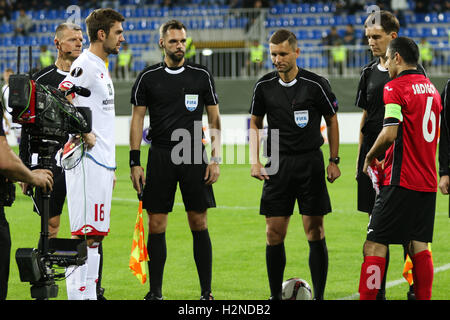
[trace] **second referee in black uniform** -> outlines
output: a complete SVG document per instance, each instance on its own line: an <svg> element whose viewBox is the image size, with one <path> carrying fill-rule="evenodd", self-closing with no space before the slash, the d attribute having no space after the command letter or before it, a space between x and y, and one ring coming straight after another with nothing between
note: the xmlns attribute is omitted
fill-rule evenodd
<svg viewBox="0 0 450 320"><path fill-rule="evenodd" d="M339 147L339 130L336 112L338 108L336 97L331 90L330 84L325 78L297 66L296 61L300 53L295 35L288 30L280 29L270 37L270 53L273 64L278 70L265 75L256 83L250 110L251 115L250 126L250 147L252 157L251 176L264 181L259 213L266 216L266 260L271 296L273 300L281 299L283 277L286 261L284 242L290 218L297 200L302 217L304 229L310 248L309 263L314 291L314 299L323 300L328 268L328 255L323 221L325 215L331 211L331 205L325 179L325 167L321 147L324 141L320 128L322 115L326 120L330 154L327 170L327 178L330 183L334 182L340 175L338 151ZM269 135L267 150L270 161L265 168L259 160L259 132L263 127L263 118L267 115ZM279 131L279 164L277 173L268 176L266 169L269 164L273 168L273 152L277 147L271 143L274 128Z"/></svg>
<svg viewBox="0 0 450 320"><path fill-rule="evenodd" d="M131 177L135 189L140 193L142 184L146 184L143 191L143 206L147 211L149 219L149 231L148 242L150 290L145 300L161 300L163 274L166 257L166 242L165 235L168 213L172 211L177 184L179 182L184 204L193 238L194 259L196 264L201 288L201 300L213 299L211 293L212 263L212 248L207 223L207 209L215 206L212 184L216 182L219 176L220 150L220 119L218 103L213 78L205 67L197 64L186 63L184 56L186 48L186 27L175 19L161 25L159 46L164 49L164 61L144 69L137 78L132 90L131 101L133 106L130 135L130 155ZM151 148L149 148L146 177L140 163L140 146L145 115L147 108L149 112ZM212 145L211 157L208 164L203 154L204 150L202 143L202 127L201 122L204 109L207 113ZM178 152L174 152L181 143L189 146ZM185 133L182 139L176 136L180 132ZM179 156L184 160L179 163Z"/></svg>

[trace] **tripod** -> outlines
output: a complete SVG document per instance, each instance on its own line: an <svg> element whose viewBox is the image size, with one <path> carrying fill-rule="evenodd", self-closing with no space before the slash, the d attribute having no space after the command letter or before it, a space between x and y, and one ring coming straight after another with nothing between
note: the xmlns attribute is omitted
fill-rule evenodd
<svg viewBox="0 0 450 320"><path fill-rule="evenodd" d="M31 249L21 248L16 251L16 259L19 269L21 281L31 283L31 297L40 300L44 300L57 297L58 291L58 287L55 283L55 279L62 276L54 273L53 266L67 267L71 265L80 265L84 264L87 258L87 245L85 240L75 239L49 239L49 230L48 226L50 211L50 192L39 189L41 196L41 205L39 209L36 203L33 203L41 217L41 229L38 249ZM39 163L41 168L51 170L53 167L52 159L59 148L59 142L52 140L41 140L38 147L39 157ZM32 190L27 190L28 195L32 195Z"/></svg>
<svg viewBox="0 0 450 320"><path fill-rule="evenodd" d="M57 297L58 293L58 287L55 283L54 274L50 260L48 259L50 250L49 227L48 228L50 211L50 192L39 188L42 201L41 202L41 212L39 212L39 208L35 202L34 204L41 218L41 227L38 251L38 255L41 259L42 262L41 267L45 270L43 270L41 279L35 282L31 282L31 297L40 300L44 300ZM44 169L52 170L53 166L51 157L55 154L60 145L57 141L51 140L43 140L39 145L38 149L39 153L39 164ZM32 197L32 190L29 190L30 194Z"/></svg>

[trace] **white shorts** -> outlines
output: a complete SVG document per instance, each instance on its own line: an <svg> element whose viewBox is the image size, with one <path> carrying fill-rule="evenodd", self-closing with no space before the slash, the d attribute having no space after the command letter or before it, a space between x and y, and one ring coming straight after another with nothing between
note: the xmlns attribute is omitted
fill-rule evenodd
<svg viewBox="0 0 450 320"><path fill-rule="evenodd" d="M87 156L83 156L81 162L74 168L65 172L66 176L67 197L69 217L71 230L71 235L98 235L105 236L109 233L110 223L111 200L113 188L114 170L100 166Z"/></svg>

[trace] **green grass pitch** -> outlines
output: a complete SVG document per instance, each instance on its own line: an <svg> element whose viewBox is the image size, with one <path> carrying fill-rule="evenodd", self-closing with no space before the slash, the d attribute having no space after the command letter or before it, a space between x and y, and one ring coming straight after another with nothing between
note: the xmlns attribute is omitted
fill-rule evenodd
<svg viewBox="0 0 450 320"><path fill-rule="evenodd" d="M250 166L246 164L223 164L221 168L221 175L214 188L218 207L208 211L208 222L213 248L213 279L212 286L214 297L221 300L266 300L269 296L265 259L265 220L258 212L262 182L250 177ZM356 210L355 162L357 145L341 145L340 150L342 175L334 184L328 184L333 210L325 219L326 238L329 255L329 267L325 298L331 300L353 297L358 289L360 268L362 261L362 250L368 219L367 215ZM113 195L111 218L111 232L104 242L104 262L102 286L106 289L105 295L108 299L125 300L142 300L148 290L148 282L142 285L128 268L133 230L138 206L137 198L129 177L128 156L128 147L117 147L117 183ZM163 294L166 300L199 300L200 290L192 250L192 240L180 194L178 190L173 211L170 215L166 237L168 254L164 276ZM30 284L20 282L15 256L16 249L36 247L40 229L40 218L32 210L32 201L17 191L17 199L12 208L6 208L6 213L10 226L12 237L11 261L8 300L30 300ZM450 220L448 216L448 197L438 193L437 200L434 241L432 247L434 266L440 271L434 274L433 299L446 300L450 299L450 253L448 249ZM311 282L308 261L309 249L299 214L295 213L291 220L285 244L287 261L284 278L299 277ZM388 300L406 300L407 281L395 281L402 279L403 261L403 249L399 246L391 246L387 296ZM59 238L70 238L67 209L64 207ZM65 281L58 281L59 293L57 299L66 300ZM142 147L143 153L142 160L146 159L147 147ZM324 145L324 157L328 158L328 147Z"/></svg>

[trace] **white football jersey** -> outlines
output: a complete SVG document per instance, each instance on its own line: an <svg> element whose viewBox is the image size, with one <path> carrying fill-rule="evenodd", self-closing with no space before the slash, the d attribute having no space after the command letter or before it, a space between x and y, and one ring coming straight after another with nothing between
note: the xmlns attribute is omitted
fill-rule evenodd
<svg viewBox="0 0 450 320"><path fill-rule="evenodd" d="M75 94L73 101L74 106L90 107L92 114L92 131L96 137L96 145L87 151L87 155L97 163L107 168L113 169L116 167L115 156L115 117L114 94L114 86L105 63L100 57L85 49L81 55L74 61L71 67L70 72L61 83L59 87L69 88L73 85L80 86L89 89L91 93L90 97L85 97Z"/></svg>

